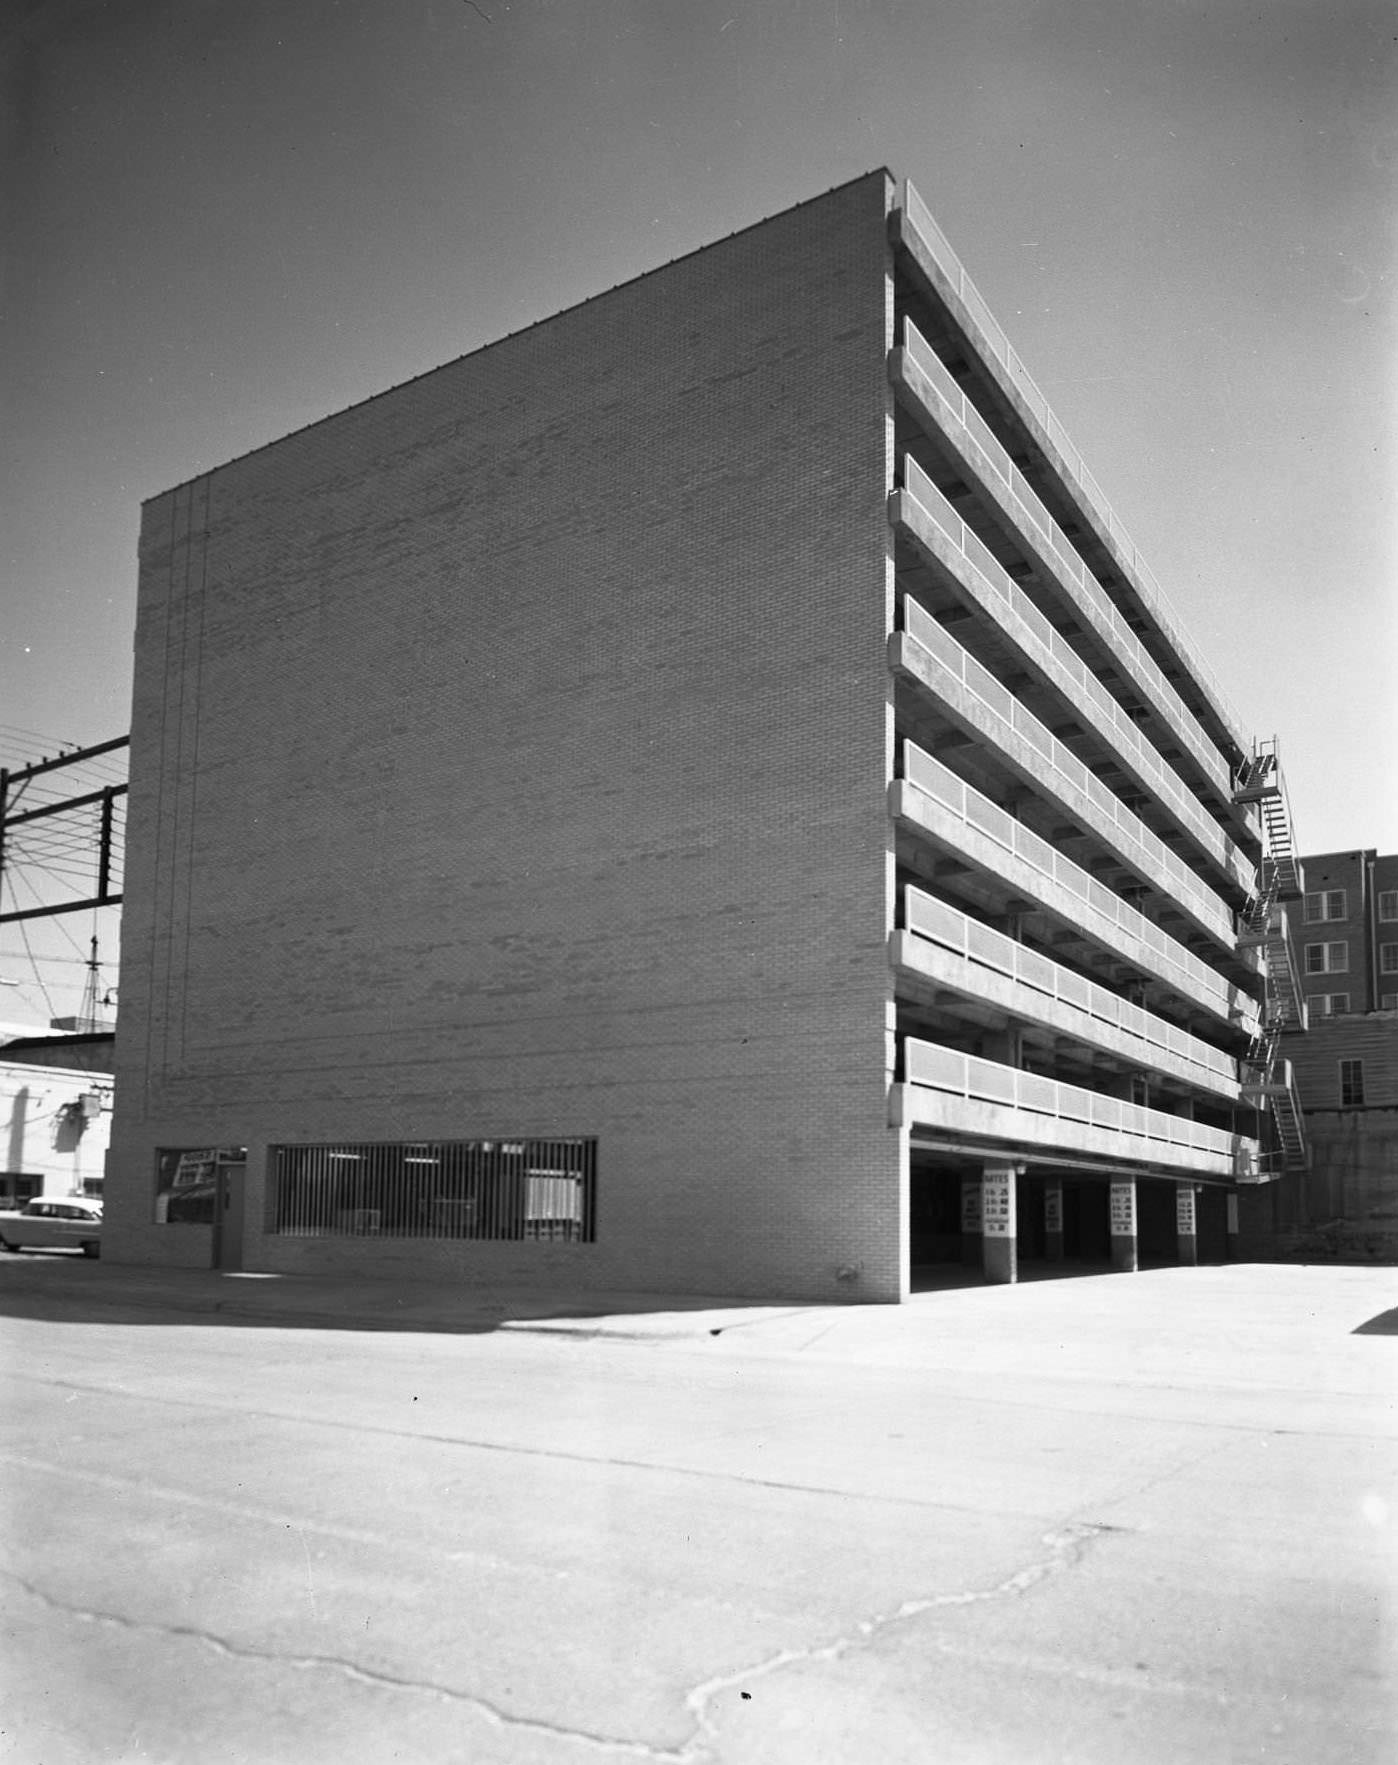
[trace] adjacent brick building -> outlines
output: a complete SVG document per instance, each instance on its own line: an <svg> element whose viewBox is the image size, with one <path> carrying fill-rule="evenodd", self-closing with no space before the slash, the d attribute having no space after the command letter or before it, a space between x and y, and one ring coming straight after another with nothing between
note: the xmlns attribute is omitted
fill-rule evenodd
<svg viewBox="0 0 1398 1765"><path fill-rule="evenodd" d="M1193 1255L1221 1234L1226 1195L1270 1173L1263 1109L1290 1119L1266 1046L1277 899L1298 889L1271 752L1257 751L1166 608L1152 577L915 193L878 171L150 500L143 512L117 1094L104 1255L134 1262L441 1274L611 1287L887 1299L907 1293L912 1265L982 1253L991 1278L1013 1277L1017 1255Z"/></svg>
<svg viewBox="0 0 1398 1765"><path fill-rule="evenodd" d="M1374 849L1316 855L1305 860L1306 891L1299 923L1292 923L1292 938L1312 1021L1329 1016L1345 1017L1379 1010L1398 1010L1398 855L1380 856Z"/></svg>
<svg viewBox="0 0 1398 1765"><path fill-rule="evenodd" d="M1247 1198L1241 1210L1239 1252L1248 1256L1398 1262L1398 857L1364 849L1305 858L1306 894L1291 931L1296 961L1307 997L1311 1033L1288 1041L1310 1154L1309 1168Z"/></svg>

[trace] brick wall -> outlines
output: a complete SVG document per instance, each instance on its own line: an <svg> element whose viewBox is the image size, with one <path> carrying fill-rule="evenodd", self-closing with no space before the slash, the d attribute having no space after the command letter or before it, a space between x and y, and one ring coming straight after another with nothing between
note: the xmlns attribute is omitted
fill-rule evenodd
<svg viewBox="0 0 1398 1765"><path fill-rule="evenodd" d="M1398 1000L1398 966L1385 970L1384 961L1398 965L1398 919L1384 919L1384 907L1392 908L1392 895L1398 892L1398 855L1379 855L1372 848L1310 856L1303 859L1306 892L1313 897L1326 896L1324 910L1342 905L1344 910L1338 917L1307 920L1303 901L1289 907L1290 931L1304 991L1310 1003L1312 1021L1322 1018L1326 1001L1342 995L1353 1014L1384 1008L1385 997ZM1324 957L1324 972L1307 972L1307 947L1343 945L1343 965L1335 970ZM1343 903L1330 899L1342 890Z"/></svg>
<svg viewBox="0 0 1398 1765"><path fill-rule="evenodd" d="M1281 1051L1292 1063L1303 1110L1307 1113L1341 1108L1340 1062L1353 1059L1362 1062L1363 1105L1398 1107L1398 1013L1388 1011L1331 1019L1315 1019L1306 1033L1286 1036Z"/></svg>
<svg viewBox="0 0 1398 1765"><path fill-rule="evenodd" d="M1375 918L1373 928L1376 1005L1383 1009L1388 1000L1387 1010L1398 1009L1398 966L1390 966L1398 963L1398 917L1385 917L1385 911L1391 915L1398 907L1398 854L1376 855L1371 882L1375 898Z"/></svg>
<svg viewBox="0 0 1398 1765"><path fill-rule="evenodd" d="M105 1254L120 1260L207 1262L208 1229L152 1225L153 1147L221 1142L250 1147L248 1267L429 1267L422 1245L265 1237L262 1150L276 1140L597 1135L599 1241L586 1247L440 1245L430 1265L478 1275L682 1290L896 1297L901 1285L898 1136L886 1126L889 685L883 654L889 615L886 178L879 172L152 500L142 527L118 1084Z"/></svg>
<svg viewBox="0 0 1398 1765"><path fill-rule="evenodd" d="M1240 1196L1240 1255L1260 1259L1398 1262L1398 1011L1313 1020L1308 1033L1286 1037L1283 1050L1294 1065L1310 1151L1310 1170ZM1340 1060L1361 1061L1364 1104L1340 1108Z"/></svg>
<svg viewBox="0 0 1398 1765"><path fill-rule="evenodd" d="M1398 1263L1398 1106L1360 1110L1307 1112L1306 1123L1312 1168L1260 1189L1240 1191L1238 1255L1245 1259Z"/></svg>

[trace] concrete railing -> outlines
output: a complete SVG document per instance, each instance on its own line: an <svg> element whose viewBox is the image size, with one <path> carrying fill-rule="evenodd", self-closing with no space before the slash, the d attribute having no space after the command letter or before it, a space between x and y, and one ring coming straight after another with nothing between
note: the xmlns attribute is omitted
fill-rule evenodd
<svg viewBox="0 0 1398 1765"><path fill-rule="evenodd" d="M1079 500L1109 535L1133 577L1142 602L1183 663L1207 690L1220 716L1243 750L1250 746L1244 724L1215 674L1187 633L1159 581L1116 514L1068 434L1026 368L910 180L903 181L902 220L913 230L956 294L985 344L985 353L998 362L1062 460Z"/></svg>
<svg viewBox="0 0 1398 1765"><path fill-rule="evenodd" d="M922 469L910 457L905 460L903 494L955 555L962 582L974 593L976 577L991 591L987 601L1001 628L1050 679L1062 673L1077 696L1075 708L1111 744L1195 842L1243 887L1251 888L1255 868L1242 853L1085 662L991 554ZM1227 776L1220 770L1216 781L1222 794ZM1013 614L1025 631L1007 623L1007 614Z"/></svg>
<svg viewBox="0 0 1398 1765"><path fill-rule="evenodd" d="M1148 952L1156 973L1226 1020L1232 1020L1240 995L1224 976L1091 875L911 741L903 741L903 775L910 784L956 818L1074 898L1074 920L1090 933L1097 922L1109 933L1116 930ZM1247 1017L1255 1017L1256 1005L1249 999Z"/></svg>
<svg viewBox="0 0 1398 1765"><path fill-rule="evenodd" d="M1058 1002L1082 1011L1105 1025L1168 1054L1216 1080L1236 1099L1238 1088L1237 1064L1232 1058L1163 1019L984 924L913 885L904 886L905 925L910 932Z"/></svg>
<svg viewBox="0 0 1398 1765"><path fill-rule="evenodd" d="M950 374L912 324L904 320L905 349L910 360L967 435L971 460L988 488L994 485L1006 500L1021 531L1033 535L1071 597L1088 602L1125 664L1136 672L1142 691L1155 700L1225 799L1231 798L1231 776L1228 766L1203 727L1069 541Z"/></svg>
<svg viewBox="0 0 1398 1765"><path fill-rule="evenodd" d="M905 601L906 635L945 668L985 709L1006 734L1016 735L1035 752L1037 776L1052 790L1056 781L1085 797L1110 830L1097 836L1109 839L1121 855L1155 885L1187 907L1199 924L1231 949L1234 942L1233 919L1225 903L1032 713L942 627L913 602ZM1059 800L1071 814L1077 811L1059 788Z"/></svg>
<svg viewBox="0 0 1398 1765"><path fill-rule="evenodd" d="M934 1044L908 1037L904 1043L904 1072L909 1084L971 1101L1003 1106L1069 1124L1105 1130L1136 1143L1136 1156L1152 1157L1149 1147L1186 1149L1228 1161L1235 1171L1256 1167L1257 1143L1230 1132Z"/></svg>

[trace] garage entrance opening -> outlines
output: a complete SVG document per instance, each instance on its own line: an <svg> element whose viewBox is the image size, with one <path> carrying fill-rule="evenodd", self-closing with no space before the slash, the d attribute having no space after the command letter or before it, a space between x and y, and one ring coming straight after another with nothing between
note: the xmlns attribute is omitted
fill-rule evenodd
<svg viewBox="0 0 1398 1765"><path fill-rule="evenodd" d="M1110 1215L1111 1175L1040 1166L1018 1176L1015 1185L1018 1278L1040 1279L1107 1270L1113 1267ZM917 1291L981 1280L980 1183L992 1155L970 1158L912 1147L909 1165L909 1255L912 1290ZM1136 1182L1136 1228L1141 1266L1175 1266L1180 1260L1176 1182L1142 1175ZM1222 1262L1226 1256L1224 1192L1206 1186L1199 1189L1196 1203L1199 1262Z"/></svg>

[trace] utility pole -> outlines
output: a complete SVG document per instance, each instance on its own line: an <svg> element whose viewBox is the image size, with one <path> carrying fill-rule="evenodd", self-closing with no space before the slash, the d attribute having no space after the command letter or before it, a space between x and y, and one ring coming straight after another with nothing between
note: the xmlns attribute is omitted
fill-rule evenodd
<svg viewBox="0 0 1398 1765"><path fill-rule="evenodd" d="M121 904L122 894L111 891L114 805L117 798L127 795L128 785L108 785L94 791L18 813L10 813L35 778L61 768L69 767L130 746L128 735L15 770L0 768L0 909L3 909L3 890L9 830L100 803L96 893L78 900L7 912L0 910L0 924L59 915L91 908Z"/></svg>

